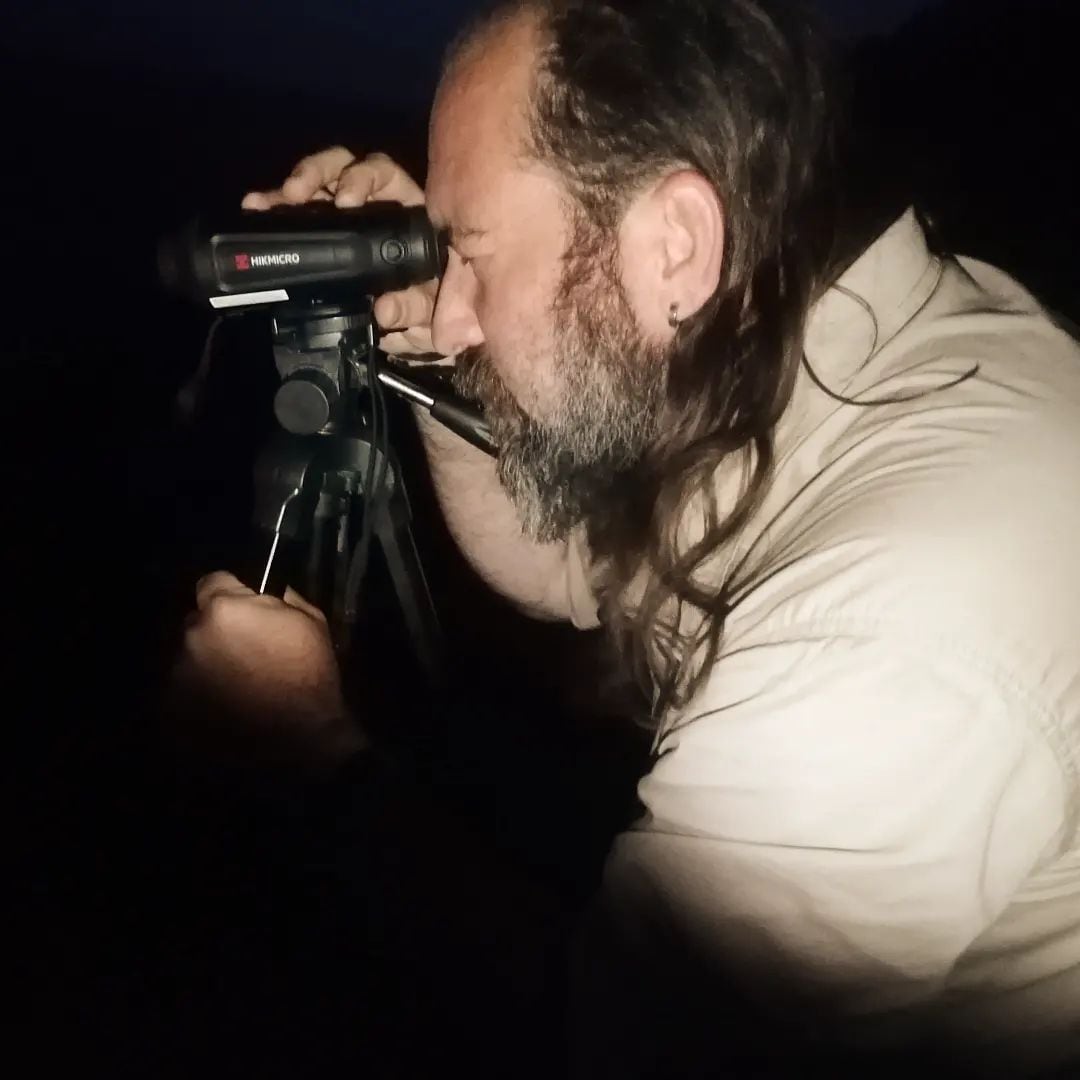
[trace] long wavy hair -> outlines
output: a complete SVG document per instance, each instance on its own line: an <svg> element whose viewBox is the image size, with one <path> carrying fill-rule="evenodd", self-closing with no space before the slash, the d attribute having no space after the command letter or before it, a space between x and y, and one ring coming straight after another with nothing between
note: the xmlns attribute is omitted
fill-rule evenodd
<svg viewBox="0 0 1080 1080"><path fill-rule="evenodd" d="M643 186L677 168L693 167L713 185L725 213L725 250L721 282L708 303L679 326L670 359L662 435L606 512L587 520L589 545L600 573L602 618L626 664L652 700L652 718L685 705L702 684L720 650L726 616L741 584L734 576L718 581L714 556L738 535L762 497L773 466L773 428L788 403L801 359L807 315L813 304L865 245L867 230L840 228L842 213L837 157L837 85L825 37L802 5L782 0L513 0L495 5L462 38L475 40L480 26L526 12L536 17L541 43L530 105L530 152L559 170L576 205L577 230L592 233L594 249L614 240L624 211ZM742 491L732 505L718 506L715 478L719 466L743 468ZM691 544L679 541L679 527L689 513L704 514L704 534ZM639 603L625 604L626 591L638 579L646 582Z"/></svg>

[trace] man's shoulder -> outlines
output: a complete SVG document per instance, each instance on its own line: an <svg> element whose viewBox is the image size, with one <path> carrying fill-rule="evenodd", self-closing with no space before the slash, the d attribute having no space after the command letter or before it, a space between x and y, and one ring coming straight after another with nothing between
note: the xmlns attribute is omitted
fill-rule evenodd
<svg viewBox="0 0 1080 1080"><path fill-rule="evenodd" d="M729 621L728 643L763 640L796 626L833 625L881 626L916 639L949 641L1013 670L1021 681L1038 682L1061 698L1080 668L1080 462L1080 353L1075 376L1039 373L1040 358L1017 352L1013 363L994 353L996 342L969 384L903 404L866 408L850 418L824 427L778 469L777 484L742 568L737 603ZM968 357L980 364L977 337L950 329L955 341L974 341ZM928 338L926 349L949 348Z"/></svg>
<svg viewBox="0 0 1080 1080"><path fill-rule="evenodd" d="M778 450L778 462L743 561L745 611L790 621L828 614L883 618L928 627L1022 623L1029 611L1054 628L1069 617L1073 641L1080 641L1075 612L1080 611L1080 558L1073 553L1080 530L1080 346L1054 323L1022 287L994 268L965 259L946 266L931 300L865 366L854 386L844 393L861 404L821 404L821 394L803 380L797 405L812 414ZM957 374L971 373L954 386Z"/></svg>
<svg viewBox="0 0 1080 1080"><path fill-rule="evenodd" d="M811 623L816 621L885 622L924 634L948 633L1003 645L1017 634L1055 636L1055 647L1071 648L1080 667L1080 560L1075 539L1080 535L1080 427L1071 430L1059 419L1049 415L1042 424L983 437L967 432L925 432L922 437L867 439L860 446L859 461L848 461L786 505L761 532L754 555L746 564L732 625Z"/></svg>

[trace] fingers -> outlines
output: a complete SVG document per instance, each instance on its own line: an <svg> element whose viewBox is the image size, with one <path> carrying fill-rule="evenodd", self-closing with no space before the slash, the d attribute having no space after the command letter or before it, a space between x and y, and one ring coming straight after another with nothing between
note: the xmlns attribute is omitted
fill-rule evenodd
<svg viewBox="0 0 1080 1080"><path fill-rule="evenodd" d="M429 328L412 328L406 331L388 333L379 340L379 347L389 355L398 356L419 356L427 353L427 359L433 359L434 349ZM441 357L433 362L442 362Z"/></svg>
<svg viewBox="0 0 1080 1080"><path fill-rule="evenodd" d="M330 201L333 197L332 193L342 172L355 158L351 151L340 145L303 158L294 168L292 172L279 189L251 192L245 195L241 203L242 208L253 210L268 210L275 206L287 204L296 205L311 201Z"/></svg>
<svg viewBox="0 0 1080 1080"><path fill-rule="evenodd" d="M198 613L203 613L215 599L226 596L247 597L257 596L254 590L244 584L230 572L219 571L207 575L198 580L196 587L196 607ZM285 603L305 613L321 622L326 623L324 613L289 586L286 591L283 599ZM194 614L188 618L197 620L198 616ZM266 600L273 600L269 597L262 597Z"/></svg>
<svg viewBox="0 0 1080 1080"><path fill-rule="evenodd" d="M281 189L271 191L261 192L251 192L245 195L241 203L242 209L257 210L268 210L277 205L293 204L294 200L288 198ZM308 201L330 201L333 197L329 192L319 190Z"/></svg>
<svg viewBox="0 0 1080 1080"><path fill-rule="evenodd" d="M375 153L357 161L346 164L339 172L335 201L339 207L350 207L359 206L371 200L394 201L406 206L416 206L424 204L424 192L402 168L385 154Z"/></svg>
<svg viewBox="0 0 1080 1080"><path fill-rule="evenodd" d="M267 210L285 201L284 197L278 189L277 191L255 192L250 192L245 195L241 203L242 209L253 210Z"/></svg>
<svg viewBox="0 0 1080 1080"><path fill-rule="evenodd" d="M303 158L295 167L280 189L287 200L293 203L301 203L311 200L320 190L331 191L344 170L355 160L355 155L345 147L337 146Z"/></svg>
<svg viewBox="0 0 1080 1080"><path fill-rule="evenodd" d="M255 595L254 590L243 584L233 574L223 571L218 571L200 578L196 585L196 607L199 612L205 611L207 607L215 597L228 595L243 596L250 596Z"/></svg>
<svg viewBox="0 0 1080 1080"><path fill-rule="evenodd" d="M387 332L380 339L380 348L393 355L403 355L434 352L430 327L437 291L437 283L432 282L383 295L376 300L374 314L381 328Z"/></svg>
<svg viewBox="0 0 1080 1080"><path fill-rule="evenodd" d="M400 166L385 154L375 153L359 160L348 149L338 146L303 158L278 190L248 192L241 201L242 208L252 210L267 210L279 205L296 205L312 201L334 201L341 208L356 207L373 200L398 202L406 206L418 206L424 203L423 191Z"/></svg>
<svg viewBox="0 0 1080 1080"><path fill-rule="evenodd" d="M383 294L377 299L374 309L375 317L381 328L388 330L399 330L417 327L429 327L434 309L436 290L432 282L402 290Z"/></svg>

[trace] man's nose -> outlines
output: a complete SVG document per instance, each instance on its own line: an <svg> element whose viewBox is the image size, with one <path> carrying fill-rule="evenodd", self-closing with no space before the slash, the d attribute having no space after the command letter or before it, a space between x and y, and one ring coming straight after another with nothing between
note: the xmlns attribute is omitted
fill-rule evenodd
<svg viewBox="0 0 1080 1080"><path fill-rule="evenodd" d="M445 356L453 356L472 346L478 346L484 342L484 335L476 316L474 300L475 282L467 280L470 276L464 267L449 267L440 287L432 317L431 332L433 345L436 351Z"/></svg>

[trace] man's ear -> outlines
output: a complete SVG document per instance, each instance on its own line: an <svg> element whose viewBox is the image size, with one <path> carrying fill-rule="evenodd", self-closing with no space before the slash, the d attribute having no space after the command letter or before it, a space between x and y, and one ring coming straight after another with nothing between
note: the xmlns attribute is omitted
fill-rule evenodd
<svg viewBox="0 0 1080 1080"><path fill-rule="evenodd" d="M626 288L643 329L653 338L670 338L676 324L697 312L715 294L720 282L724 254L725 218L718 193L703 175L693 169L683 169L666 176L634 200L623 221L620 234Z"/></svg>

